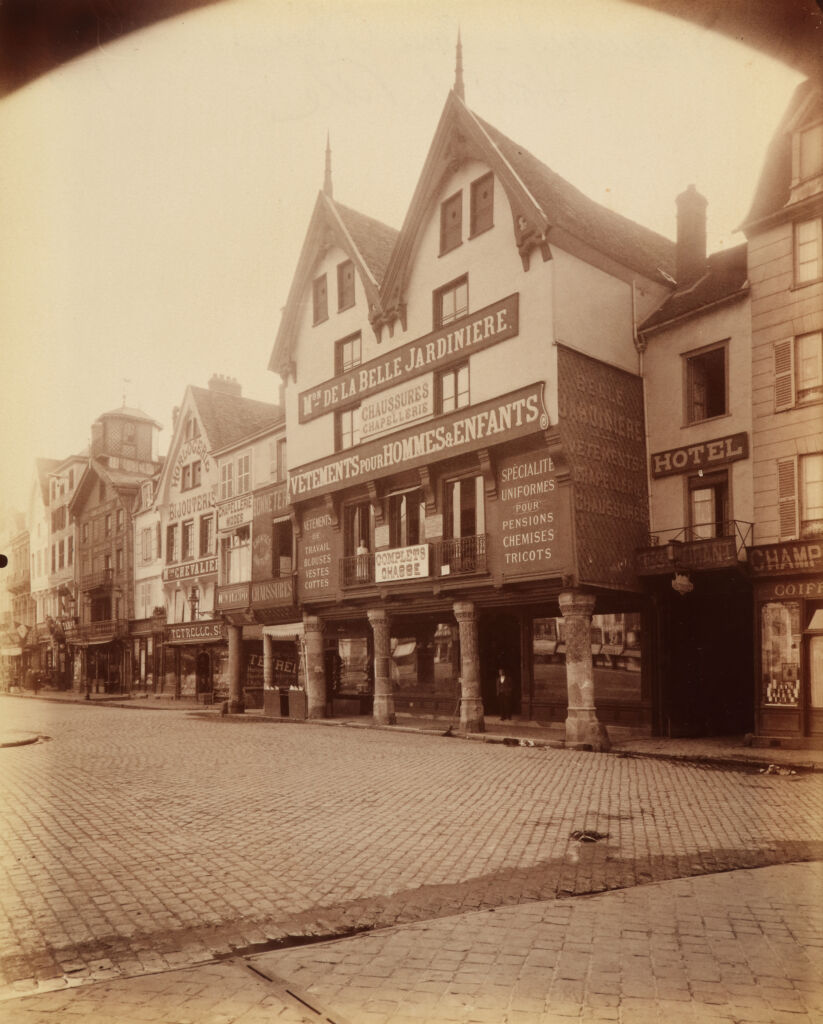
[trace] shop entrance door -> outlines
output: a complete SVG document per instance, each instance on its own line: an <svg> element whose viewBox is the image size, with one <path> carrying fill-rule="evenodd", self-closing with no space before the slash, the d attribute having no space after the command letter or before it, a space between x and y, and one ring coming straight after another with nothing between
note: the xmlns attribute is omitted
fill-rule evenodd
<svg viewBox="0 0 823 1024"><path fill-rule="evenodd" d="M823 607L818 607L813 610L808 629L816 631L807 634L808 691L807 695L806 736L823 737Z"/></svg>
<svg viewBox="0 0 823 1024"><path fill-rule="evenodd" d="M198 697L203 694L211 694L213 688L212 681L212 672L211 659L208 652L202 651L197 655L195 668L196 682L196 693Z"/></svg>
<svg viewBox="0 0 823 1024"><path fill-rule="evenodd" d="M495 682L499 668L503 668L512 683L511 707L513 715L519 715L521 706L521 623L518 616L498 610L492 610L482 614L478 625L480 669L484 714L500 715Z"/></svg>

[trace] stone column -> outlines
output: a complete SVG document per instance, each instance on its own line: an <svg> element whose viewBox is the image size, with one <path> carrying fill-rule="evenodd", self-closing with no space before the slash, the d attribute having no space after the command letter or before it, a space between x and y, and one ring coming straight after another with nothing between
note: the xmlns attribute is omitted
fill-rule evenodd
<svg viewBox="0 0 823 1024"><path fill-rule="evenodd" d="M307 717L311 719L324 718L326 714L326 686L323 637L324 623L320 617L304 614L304 636L305 640L304 655L306 663L304 672L307 691Z"/></svg>
<svg viewBox="0 0 823 1024"><path fill-rule="evenodd" d="M374 697L373 718L376 724L392 725L396 724L394 695L390 669L390 623L388 613L381 607L367 610L367 615L373 631L374 643Z"/></svg>
<svg viewBox="0 0 823 1024"><path fill-rule="evenodd" d="M269 690L273 688L274 684L274 668L273 645L273 638L264 632L263 637L263 682L264 690Z"/></svg>
<svg viewBox="0 0 823 1024"><path fill-rule="evenodd" d="M610 743L606 728L598 719L594 703L594 683L591 647L591 622L595 599L594 595L575 590L561 593L559 599L560 610L565 620L566 644L566 667L568 702L565 742L568 747L606 751L610 749Z"/></svg>
<svg viewBox="0 0 823 1024"><path fill-rule="evenodd" d="M232 714L244 713L245 709L241 688L241 673L242 627L230 624L226 627L228 631L228 658L229 692L228 711Z"/></svg>
<svg viewBox="0 0 823 1024"><path fill-rule="evenodd" d="M453 607L459 628L461 669L461 684L460 727L465 732L485 732L484 712L481 693L478 639L476 609L474 603L469 601L455 601Z"/></svg>

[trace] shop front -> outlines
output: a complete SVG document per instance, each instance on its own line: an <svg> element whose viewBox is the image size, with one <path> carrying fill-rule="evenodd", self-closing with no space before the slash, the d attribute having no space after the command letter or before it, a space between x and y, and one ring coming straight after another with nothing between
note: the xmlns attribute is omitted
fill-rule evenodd
<svg viewBox="0 0 823 1024"><path fill-rule="evenodd" d="M755 546L749 549L749 561L754 584L754 605L756 640L755 744L794 747L823 747L823 541L812 540Z"/></svg>
<svg viewBox="0 0 823 1024"><path fill-rule="evenodd" d="M222 618L166 625L164 638L163 675L163 692L176 698L192 698L207 703L226 698L229 690L227 627Z"/></svg>
<svg viewBox="0 0 823 1024"><path fill-rule="evenodd" d="M131 622L130 637L131 650L130 665L131 688L139 693L152 694L162 691L163 646L165 622L163 617L143 619Z"/></svg>

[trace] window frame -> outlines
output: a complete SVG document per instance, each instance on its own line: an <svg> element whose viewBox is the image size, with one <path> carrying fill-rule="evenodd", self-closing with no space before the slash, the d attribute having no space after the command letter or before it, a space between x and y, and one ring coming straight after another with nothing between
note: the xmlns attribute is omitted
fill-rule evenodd
<svg viewBox="0 0 823 1024"><path fill-rule="evenodd" d="M816 538L823 537L823 452L812 452L798 456L799 533L800 538ZM816 499L820 504L812 506L809 495L810 484L818 489L820 496ZM809 466L817 464L819 476L810 481L807 476ZM808 518L812 507L821 514L815 519Z"/></svg>
<svg viewBox="0 0 823 1024"><path fill-rule="evenodd" d="M200 516L199 525L199 549L200 557L206 557L214 554L214 539L215 535L214 520L214 515L211 513Z"/></svg>
<svg viewBox="0 0 823 1024"><path fill-rule="evenodd" d="M798 130L796 134L797 143L796 156L795 181L800 182L807 181L823 174L823 121L818 121ZM803 139L811 138L813 134L817 136L817 162L812 170L804 172L803 162L804 150Z"/></svg>
<svg viewBox="0 0 823 1024"><path fill-rule="evenodd" d="M329 319L328 300L328 283L327 274L324 273L314 278L312 284L312 299L313 327Z"/></svg>
<svg viewBox="0 0 823 1024"><path fill-rule="evenodd" d="M469 302L469 281L468 274L463 274L433 291L433 326L436 330L458 321L468 315L470 307ZM465 286L465 307L462 311L455 306L455 312L446 319L443 314L443 298L447 295L454 293L456 295L462 286Z"/></svg>
<svg viewBox="0 0 823 1024"><path fill-rule="evenodd" d="M444 255L454 250L462 245L463 193L462 188L441 202L440 209L440 244L439 255ZM457 212L457 216L454 225L448 225L449 216L453 212Z"/></svg>
<svg viewBox="0 0 823 1024"><path fill-rule="evenodd" d="M392 492L387 497L387 520L389 528L389 548L403 548L426 543L425 520L425 497L421 487L415 486ZM397 510L398 504L402 505L405 500L405 515ZM409 499L416 495L418 499L410 504Z"/></svg>
<svg viewBox="0 0 823 1024"><path fill-rule="evenodd" d="M272 520L272 559L271 568L272 578L283 578L292 576L295 568L294 532L292 520L289 516L282 516ZM288 556L282 555L281 535L285 536L287 531L288 533L290 551Z"/></svg>
<svg viewBox="0 0 823 1024"><path fill-rule="evenodd" d="M437 372L435 378L435 415L443 415L468 407L471 403L470 381L469 360L465 360ZM447 409L444 397L443 383L449 378L454 378L454 385L453 404ZM465 370L465 389L461 391L459 386L460 376ZM465 396L465 401L460 401L461 394Z"/></svg>
<svg viewBox="0 0 823 1024"><path fill-rule="evenodd" d="M356 306L355 292L355 279L354 264L352 260L348 259L337 265L338 313ZM348 273L350 276L350 289L347 285L345 278Z"/></svg>
<svg viewBox="0 0 823 1024"><path fill-rule="evenodd" d="M728 535L729 525L732 519L731 508L730 477L727 470L718 470L709 473L689 475L686 479L686 498L687 504L686 517L689 541L695 541L715 539ZM694 513L695 509L693 497L700 490L712 490L713 519L707 522L696 522ZM714 532L704 533L698 532L704 527L712 527Z"/></svg>
<svg viewBox="0 0 823 1024"><path fill-rule="evenodd" d="M469 239L474 238L494 227L494 173L490 171L471 182L470 188L470 228ZM488 203L478 203L478 195L482 186L490 181L490 198ZM488 221L478 222L487 213Z"/></svg>
<svg viewBox="0 0 823 1024"><path fill-rule="evenodd" d="M793 283L796 288L817 282L823 279L823 217L819 216L805 220L794 221L792 227L793 263ZM801 276L800 270L802 266L810 265L813 261L809 260L800 261L800 245L809 245L809 242L800 242L799 238L800 230L809 225L815 225L815 237L814 242L816 249L814 260L816 265L815 270L810 276Z"/></svg>
<svg viewBox="0 0 823 1024"><path fill-rule="evenodd" d="M185 562L193 560L195 556L195 542L194 519L187 519L181 525L181 561Z"/></svg>
<svg viewBox="0 0 823 1024"><path fill-rule="evenodd" d="M342 409L336 410L334 414L334 438L335 452L347 451L359 445L361 440L360 403ZM351 416L350 429L345 431L344 419ZM344 438L350 436L350 442L345 445Z"/></svg>
<svg viewBox="0 0 823 1024"><path fill-rule="evenodd" d="M375 516L373 507L368 499L358 499L345 504L342 511L343 531L343 557L350 557L358 555L359 540L363 539L369 552L374 551L374 536ZM363 520L364 516L367 522L365 531L363 527Z"/></svg>
<svg viewBox="0 0 823 1024"><path fill-rule="evenodd" d="M176 564L179 560L178 556L177 533L177 524L167 524L166 531L166 564Z"/></svg>
<svg viewBox="0 0 823 1024"><path fill-rule="evenodd" d="M683 364L684 425L690 426L729 415L729 397L730 375L728 338L682 354ZM695 390L695 369L699 361L711 358L716 352L723 352L723 411L710 413L700 416L695 414L696 403ZM704 403L707 410L710 401L706 398Z"/></svg>
<svg viewBox="0 0 823 1024"><path fill-rule="evenodd" d="M357 331L335 342L335 348L334 359L336 376L341 376L362 363L362 331ZM347 360L345 353L349 346L352 346L352 358ZM354 358L354 346L356 342L356 358Z"/></svg>
<svg viewBox="0 0 823 1024"><path fill-rule="evenodd" d="M485 495L485 482L481 472L468 472L463 474L443 479L443 539L456 540L472 536L481 536L485 534L486 520ZM455 508L453 500L454 488L458 485L462 486L467 481L474 481L474 512L475 528L473 533L463 533L462 511L463 507L462 502L460 506L461 514L459 518L459 532L455 532Z"/></svg>
<svg viewBox="0 0 823 1024"><path fill-rule="evenodd" d="M775 341L772 345L772 354L774 381L774 409L776 413L823 402L823 330L812 331ZM803 391L819 390L821 394L800 395L799 381L800 369L799 349L802 341L817 338L819 343L818 352L818 382Z"/></svg>

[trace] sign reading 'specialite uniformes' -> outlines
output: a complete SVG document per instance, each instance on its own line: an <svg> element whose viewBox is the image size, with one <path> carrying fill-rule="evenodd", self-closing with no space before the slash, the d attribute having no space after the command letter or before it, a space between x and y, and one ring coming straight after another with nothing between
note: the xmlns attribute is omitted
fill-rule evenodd
<svg viewBox="0 0 823 1024"><path fill-rule="evenodd" d="M497 468L498 503L501 518L499 543L502 550L502 572L505 577L560 575L570 572L572 556L568 487L559 486L552 457L542 451L503 458Z"/></svg>

